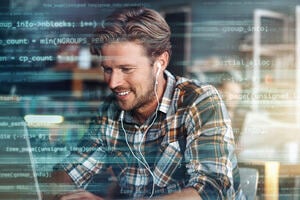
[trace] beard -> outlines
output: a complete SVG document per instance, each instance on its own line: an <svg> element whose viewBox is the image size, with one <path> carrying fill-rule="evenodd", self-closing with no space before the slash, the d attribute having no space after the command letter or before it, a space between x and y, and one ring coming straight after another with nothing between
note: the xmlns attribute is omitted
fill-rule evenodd
<svg viewBox="0 0 300 200"><path fill-rule="evenodd" d="M139 96L137 96L137 93L135 89L131 89L132 93L136 95L136 97L133 102L130 103L132 104L125 105L124 106L122 101L118 101L118 103L121 108L122 109L126 111L130 111L134 112L144 107L146 107L149 105L153 104L153 101L156 101L156 97L155 90L156 89L155 84L155 82L157 81L153 80L145 92Z"/></svg>
<svg viewBox="0 0 300 200"><path fill-rule="evenodd" d="M154 91L154 87L151 87L151 89L147 90L147 92L141 96L139 96L136 100L136 101L135 105L132 105L132 109L130 110L134 111L147 106L148 105L152 105L150 104L154 101L156 101L155 93Z"/></svg>

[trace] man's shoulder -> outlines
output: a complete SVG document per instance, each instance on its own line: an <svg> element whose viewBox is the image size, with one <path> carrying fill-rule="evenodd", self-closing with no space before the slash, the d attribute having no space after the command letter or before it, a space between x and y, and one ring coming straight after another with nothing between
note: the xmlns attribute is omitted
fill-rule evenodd
<svg viewBox="0 0 300 200"><path fill-rule="evenodd" d="M176 76L176 87L182 90L195 91L193 92L201 94L204 93L208 91L216 92L216 88L212 85L205 82L202 82L198 80L194 79L190 79L183 77Z"/></svg>
<svg viewBox="0 0 300 200"><path fill-rule="evenodd" d="M211 96L218 95L218 91L217 90L213 85L203 82L193 79L189 79L182 77L176 77L177 82L176 83L176 88L178 89L180 98L182 101L183 105L191 104L195 102L195 101L199 101L200 99L204 99Z"/></svg>

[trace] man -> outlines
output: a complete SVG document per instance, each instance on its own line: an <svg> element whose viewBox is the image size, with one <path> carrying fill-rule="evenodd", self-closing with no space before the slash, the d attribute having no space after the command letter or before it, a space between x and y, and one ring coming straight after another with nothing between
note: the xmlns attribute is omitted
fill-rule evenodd
<svg viewBox="0 0 300 200"><path fill-rule="evenodd" d="M101 65L104 71L104 78L113 94L100 105L99 115L77 148L85 151L73 152L61 166L61 170L54 173L54 181L69 183L73 183L79 188L87 188L93 177L111 167L116 176L122 197L130 199L145 199L149 198L162 199L242 199L242 194L240 188L237 162L234 152L234 140L229 117L217 91L214 87L183 78L174 76L166 70L171 55L170 30L166 22L157 12L146 8L132 7L119 10L108 17L93 39L91 49L93 53L101 57ZM61 199L104 199L84 189L57 195Z"/></svg>

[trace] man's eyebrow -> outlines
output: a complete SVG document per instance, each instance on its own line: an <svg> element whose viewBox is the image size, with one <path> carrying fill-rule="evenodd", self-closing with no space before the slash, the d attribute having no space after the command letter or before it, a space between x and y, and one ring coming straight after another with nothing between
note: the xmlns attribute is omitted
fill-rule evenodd
<svg viewBox="0 0 300 200"><path fill-rule="evenodd" d="M137 68L137 67L131 64L126 64L118 65L114 67L107 65L106 65L102 63L101 66L101 67L108 68L119 68L117 69L124 68Z"/></svg>
<svg viewBox="0 0 300 200"><path fill-rule="evenodd" d="M130 68L135 68L137 67L131 64L122 64L124 65L119 65L116 67L121 68L125 68L123 67Z"/></svg>

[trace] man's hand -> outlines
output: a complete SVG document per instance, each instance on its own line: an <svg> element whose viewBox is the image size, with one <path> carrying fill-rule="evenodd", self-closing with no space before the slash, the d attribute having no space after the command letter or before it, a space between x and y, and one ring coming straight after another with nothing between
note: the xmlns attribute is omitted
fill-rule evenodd
<svg viewBox="0 0 300 200"><path fill-rule="evenodd" d="M94 194L82 189L81 189L70 192L61 194L55 196L54 200L104 200L104 198L94 195Z"/></svg>
<svg viewBox="0 0 300 200"><path fill-rule="evenodd" d="M197 191L193 188L189 187L190 188L186 188L181 191L176 192L165 195L154 197L151 199L156 200L178 200L176 199L184 200L201 200L201 199Z"/></svg>

